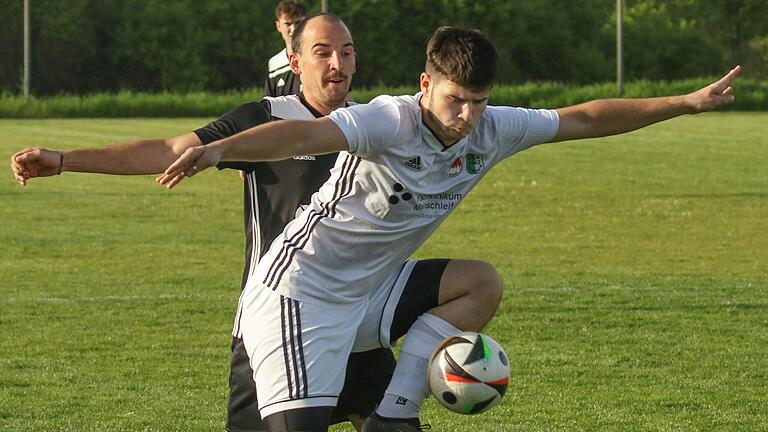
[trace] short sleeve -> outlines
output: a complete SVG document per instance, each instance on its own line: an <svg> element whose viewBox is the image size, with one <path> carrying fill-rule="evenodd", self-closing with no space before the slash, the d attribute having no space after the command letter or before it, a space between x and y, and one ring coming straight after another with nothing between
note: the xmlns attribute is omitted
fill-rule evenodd
<svg viewBox="0 0 768 432"><path fill-rule="evenodd" d="M501 145L501 157L505 158L536 145L550 141L556 135L559 125L559 116L555 110L541 109L530 109L514 107L493 107L490 113L497 137Z"/></svg>
<svg viewBox="0 0 768 432"><path fill-rule="evenodd" d="M269 103L266 99L261 101L243 104L226 113L219 118L211 122L205 126L194 131L203 144L207 145L213 142L236 134L256 126L270 121L271 117ZM218 169L236 169L246 171L252 170L253 162L242 162L234 161L232 162L220 162L217 166Z"/></svg>
<svg viewBox="0 0 768 432"><path fill-rule="evenodd" d="M349 153L363 157L375 155L381 152L390 146L399 128L400 118L400 112L392 97L388 96L379 96L367 104L359 104L346 108L333 111L329 116L340 129L345 136L349 146Z"/></svg>

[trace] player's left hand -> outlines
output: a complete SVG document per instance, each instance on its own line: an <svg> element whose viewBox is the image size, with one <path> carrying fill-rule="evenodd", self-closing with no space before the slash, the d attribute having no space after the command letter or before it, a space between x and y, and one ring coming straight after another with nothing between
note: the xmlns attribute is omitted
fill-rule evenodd
<svg viewBox="0 0 768 432"><path fill-rule="evenodd" d="M712 110L722 105L733 103L735 99L731 83L741 74L742 68L740 65L734 68L727 74L719 80L697 91L687 95L687 104L690 106L694 113L698 113Z"/></svg>
<svg viewBox="0 0 768 432"><path fill-rule="evenodd" d="M210 167L214 166L220 161L221 155L216 146L211 145L209 146L198 146L189 148L159 176L155 179L158 183L170 189L174 187L186 177L190 177Z"/></svg>

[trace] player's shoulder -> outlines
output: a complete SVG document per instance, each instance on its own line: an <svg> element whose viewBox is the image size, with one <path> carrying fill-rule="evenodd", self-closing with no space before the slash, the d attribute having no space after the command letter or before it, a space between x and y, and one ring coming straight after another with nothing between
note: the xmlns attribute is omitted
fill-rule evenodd
<svg viewBox="0 0 768 432"><path fill-rule="evenodd" d="M537 119L550 119L557 116L556 111L551 109L539 109L510 106L487 106L483 114L481 121L494 122L511 122L528 122Z"/></svg>
<svg viewBox="0 0 768 432"><path fill-rule="evenodd" d="M250 119L258 119L262 120L269 118L270 114L270 106L268 101L263 99L258 101L252 101L241 104L222 115L220 119L228 119L226 118L241 119L250 122Z"/></svg>
<svg viewBox="0 0 768 432"><path fill-rule="evenodd" d="M316 119L316 115L311 112L301 101L300 97L297 95L284 95L286 96L270 97L266 96L262 99L269 104L272 118L285 119L308 120Z"/></svg>
<svg viewBox="0 0 768 432"><path fill-rule="evenodd" d="M365 110L371 113L377 113L380 115L387 115L401 117L416 113L418 110L418 98L411 95L394 96L388 95L381 95L374 98L367 104L368 108Z"/></svg>
<svg viewBox="0 0 768 432"><path fill-rule="evenodd" d="M282 69L289 65L287 53L285 48L270 58L268 64L268 68L269 72L277 71Z"/></svg>
<svg viewBox="0 0 768 432"><path fill-rule="evenodd" d="M370 104L385 105L390 105L398 107L410 107L418 105L418 95L401 95L397 96L387 95L381 95L374 98L369 102Z"/></svg>
<svg viewBox="0 0 768 432"><path fill-rule="evenodd" d="M492 105L488 105L483 113L483 117L494 118L502 116L516 116L525 115L529 109L521 107L500 105L498 106Z"/></svg>

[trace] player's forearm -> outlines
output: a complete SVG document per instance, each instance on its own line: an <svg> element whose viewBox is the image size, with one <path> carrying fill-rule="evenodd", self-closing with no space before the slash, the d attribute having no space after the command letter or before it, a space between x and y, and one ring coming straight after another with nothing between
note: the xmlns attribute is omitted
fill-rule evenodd
<svg viewBox="0 0 768 432"><path fill-rule="evenodd" d="M639 129L680 115L692 113L693 111L685 96L673 96L671 97L664 97L640 99L609 99L592 101L563 109L561 116L571 116L576 136L568 139L600 137L619 134Z"/></svg>
<svg viewBox="0 0 768 432"><path fill-rule="evenodd" d="M319 121L286 120L264 124L219 141L209 146L219 151L222 161L269 161L282 160L297 156L326 154L344 149L341 144L347 144L339 130L338 133L342 138L340 143L339 137L335 135L335 131L329 129L339 129L327 119Z"/></svg>
<svg viewBox="0 0 768 432"><path fill-rule="evenodd" d="M177 156L165 139L132 141L101 148L65 151L63 161L63 171L125 175L155 174L161 173Z"/></svg>

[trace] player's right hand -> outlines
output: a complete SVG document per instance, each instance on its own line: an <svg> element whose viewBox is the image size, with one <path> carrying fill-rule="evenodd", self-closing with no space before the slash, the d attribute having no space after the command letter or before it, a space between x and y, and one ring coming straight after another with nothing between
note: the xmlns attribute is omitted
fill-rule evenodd
<svg viewBox="0 0 768 432"><path fill-rule="evenodd" d="M159 176L155 179L158 183L170 189L174 187L186 177L190 177L208 168L216 165L221 159L220 153L215 145L209 145L207 146L198 146L189 148Z"/></svg>
<svg viewBox="0 0 768 432"><path fill-rule="evenodd" d="M39 177L51 176L59 174L61 169L62 156L61 152L49 150L44 148L35 147L31 148L26 148L12 155L10 159L10 167L16 180L20 185L25 186L27 181L32 178Z"/></svg>

